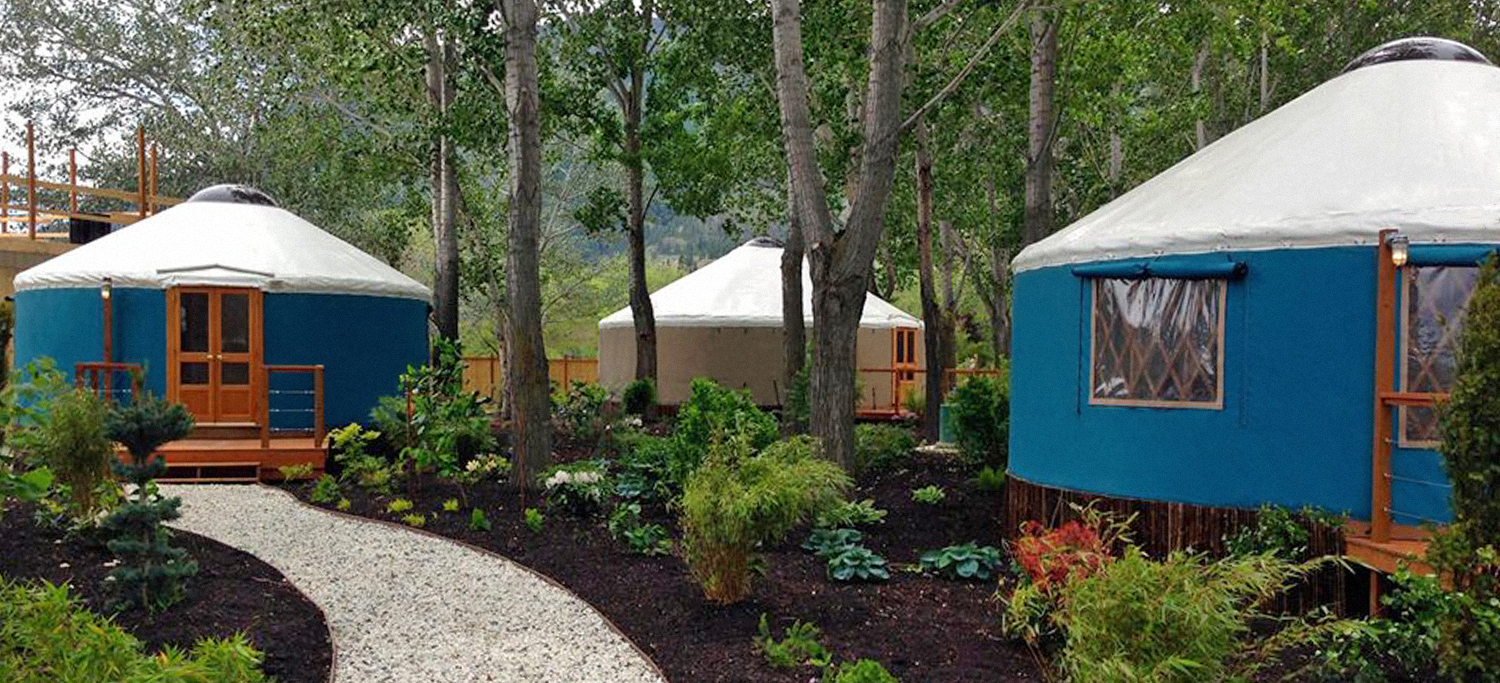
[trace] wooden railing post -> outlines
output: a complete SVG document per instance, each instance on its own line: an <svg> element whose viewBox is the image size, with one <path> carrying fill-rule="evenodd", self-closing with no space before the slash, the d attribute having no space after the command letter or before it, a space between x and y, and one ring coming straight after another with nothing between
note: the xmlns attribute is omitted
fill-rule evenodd
<svg viewBox="0 0 1500 683"><path fill-rule="evenodd" d="M1391 494L1390 467L1392 431L1390 406L1382 395L1393 390L1394 377L1395 307L1396 267L1392 260L1389 239L1395 230L1383 230L1378 233L1377 264L1377 282L1373 418L1371 524L1371 539L1376 542L1386 542L1390 539L1391 525Z"/></svg>
<svg viewBox="0 0 1500 683"><path fill-rule="evenodd" d="M324 400L324 366L316 365L313 372L314 388L314 447L321 447L325 431Z"/></svg>

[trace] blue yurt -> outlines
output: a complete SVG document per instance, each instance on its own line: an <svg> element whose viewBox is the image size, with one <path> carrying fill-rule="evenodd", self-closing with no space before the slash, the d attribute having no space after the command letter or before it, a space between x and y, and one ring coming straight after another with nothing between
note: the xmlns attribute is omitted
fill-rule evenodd
<svg viewBox="0 0 1500 683"><path fill-rule="evenodd" d="M253 426L269 416L274 429L308 427L312 417L311 372L294 372L322 366L323 411L328 425L366 421L379 396L397 393L399 376L409 366L427 361L428 288L274 203L266 195L247 187L222 185L207 188L182 203L20 273L15 280L16 364L48 357L70 375L107 360L144 369L144 388L187 406L200 424ZM114 372L115 388L127 381Z"/></svg>
<svg viewBox="0 0 1500 683"><path fill-rule="evenodd" d="M1449 41L1412 38L1372 49L1332 79L1217 141L1059 232L1026 248L1015 258L1010 521L1044 518L1066 501L1101 496L1144 514L1154 533L1179 545L1217 541L1237 512L1263 505L1310 506L1399 530L1452 519L1431 404L1454 380L1454 347L1479 264L1500 246L1500 71L1472 49Z"/></svg>

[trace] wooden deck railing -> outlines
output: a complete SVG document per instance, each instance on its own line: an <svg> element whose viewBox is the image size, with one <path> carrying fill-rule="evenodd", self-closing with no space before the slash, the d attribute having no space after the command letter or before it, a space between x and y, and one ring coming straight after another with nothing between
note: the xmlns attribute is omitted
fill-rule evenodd
<svg viewBox="0 0 1500 683"><path fill-rule="evenodd" d="M1392 501L1392 480L1398 477L1392 472L1391 453L1396 439L1392 427L1394 421L1389 413L1397 407L1432 407L1449 396L1445 393L1434 393L1382 391L1377 394L1380 409L1376 427L1377 433L1372 495L1370 534L1372 540L1381 543L1391 541L1394 509Z"/></svg>
<svg viewBox="0 0 1500 683"><path fill-rule="evenodd" d="M265 365L262 380L260 434L262 448L269 448L272 430L271 425L271 413L276 412L311 412L313 419L312 437L314 446L321 446L326 433L324 417L324 365ZM278 373L285 374L301 373L311 375L313 386L311 391L279 390L275 391L271 390L271 376ZM307 395L310 393L314 399L312 409L271 409L270 400L273 395Z"/></svg>
<svg viewBox="0 0 1500 683"><path fill-rule="evenodd" d="M890 394L889 402L880 401L874 390L871 382L865 382L870 388L870 401L868 405L861 402L860 410L871 412L899 412L902 406L904 388L908 386L921 386L921 377L925 377L926 372L925 368L899 367L873 367L858 369L861 379L870 374L878 378L886 375L889 379L875 379L883 385L889 382ZM991 368L957 368L945 370L943 388L945 393L953 388L961 378L977 376L999 376L999 370Z"/></svg>
<svg viewBox="0 0 1500 683"><path fill-rule="evenodd" d="M128 389L132 403L141 391L141 377L144 369L141 364L128 363L82 362L75 364L75 385L80 388L87 388L106 400L114 401L114 393L126 391L126 389L114 389L114 375L118 373L127 373L129 377Z"/></svg>

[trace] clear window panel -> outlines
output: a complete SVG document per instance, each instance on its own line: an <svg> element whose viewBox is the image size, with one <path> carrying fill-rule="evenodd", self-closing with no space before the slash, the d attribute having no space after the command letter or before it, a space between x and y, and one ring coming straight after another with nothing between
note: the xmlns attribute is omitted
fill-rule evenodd
<svg viewBox="0 0 1500 683"><path fill-rule="evenodd" d="M209 351L210 322L209 317L209 295L205 293L182 293L179 298L179 309L180 331L179 347L181 351L205 353Z"/></svg>
<svg viewBox="0 0 1500 683"><path fill-rule="evenodd" d="M1466 307L1477 282L1478 267L1439 267L1410 267L1403 273L1407 282L1405 343L1406 355L1403 370L1403 387L1405 391L1420 393L1442 393L1450 391L1456 378L1456 351L1463 328ZM1438 440L1436 412L1430 407L1403 408L1404 437L1407 442L1429 443Z"/></svg>
<svg viewBox="0 0 1500 683"><path fill-rule="evenodd" d="M249 363L224 363L221 367L221 384L226 385L248 385L250 381Z"/></svg>
<svg viewBox="0 0 1500 683"><path fill-rule="evenodd" d="M184 362L180 364L180 382L184 385L208 385L210 382L209 364L205 362Z"/></svg>
<svg viewBox="0 0 1500 683"><path fill-rule="evenodd" d="M221 297L220 307L221 339L221 351L227 353L244 353L250 351L250 327L249 294L226 294Z"/></svg>
<svg viewBox="0 0 1500 683"><path fill-rule="evenodd" d="M1218 402L1222 344L1223 296L1225 280L1139 279L1101 279L1094 282L1092 396L1098 399L1129 401L1212 403Z"/></svg>

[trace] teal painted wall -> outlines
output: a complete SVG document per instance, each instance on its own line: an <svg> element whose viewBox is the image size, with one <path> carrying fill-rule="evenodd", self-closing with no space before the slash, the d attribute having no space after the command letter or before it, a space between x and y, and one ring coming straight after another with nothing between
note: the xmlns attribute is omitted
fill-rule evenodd
<svg viewBox="0 0 1500 683"><path fill-rule="evenodd" d="M1010 469L1014 475L1039 484L1107 495L1217 506L1252 507L1266 502L1289 506L1311 505L1368 519L1370 503L1375 274L1374 249L1354 247L1236 253L1229 255L1248 264L1247 275L1229 284L1225 317L1224 409L1216 410L1090 406L1088 400L1090 287L1067 266L1026 271L1015 278ZM1397 523L1450 520L1447 489L1397 482L1393 487L1393 508L1415 516L1396 516ZM1400 476L1445 483L1440 457L1432 451L1400 449L1393 455L1393 471Z"/></svg>
<svg viewBox="0 0 1500 683"><path fill-rule="evenodd" d="M325 365L325 416L329 426L365 421L380 396L395 394L399 388L399 376L409 366L427 362L427 304L417 300L356 296L270 293L264 299L265 360L268 364ZM52 357L70 376L75 363L102 360L102 310L98 290L29 290L16 295L16 366L43 356ZM160 394L165 392L166 336L165 295L162 290L118 289L113 290L115 360L145 364L148 389ZM278 428L311 426L311 413L299 412L312 406L311 396L304 394L279 394L272 396L273 425ZM280 376L273 380L272 391L310 391L310 378L301 374Z"/></svg>
<svg viewBox="0 0 1500 683"><path fill-rule="evenodd" d="M103 360L103 309L98 289L56 289L18 292L15 296L16 331L15 336L15 366L20 367L43 356L52 358L71 378L75 364L81 362L98 362ZM165 293L160 290L117 288L112 291L114 361L141 364L146 368L146 388L159 395L165 393L166 342Z"/></svg>

